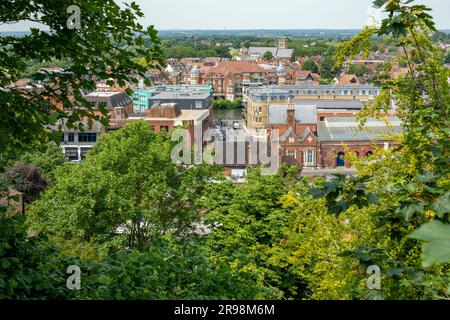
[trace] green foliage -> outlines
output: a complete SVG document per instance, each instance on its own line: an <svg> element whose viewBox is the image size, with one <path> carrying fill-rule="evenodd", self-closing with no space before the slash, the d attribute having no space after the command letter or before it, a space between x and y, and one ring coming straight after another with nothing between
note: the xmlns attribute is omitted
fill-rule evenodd
<svg viewBox="0 0 450 320"><path fill-rule="evenodd" d="M41 174L41 170L33 165L21 163L16 163L8 167L7 167L4 174L0 176L0 183L5 183L13 189L22 193L22 199L25 204L29 204L38 197L41 192L45 189L47 185L47 181Z"/></svg>
<svg viewBox="0 0 450 320"><path fill-rule="evenodd" d="M302 65L302 70L305 70L310 71L314 73L316 73L318 72L318 68L317 65L314 60L308 59Z"/></svg>
<svg viewBox="0 0 450 320"><path fill-rule="evenodd" d="M31 164L39 168L44 176L48 179L50 183L53 181L53 174L56 169L64 164L66 160L61 148L57 143L52 141L41 144L34 144L24 152L9 161L14 163L15 161L23 163Z"/></svg>
<svg viewBox="0 0 450 320"><path fill-rule="evenodd" d="M264 53L263 57L265 60L270 61L274 58L272 52L270 51L268 51Z"/></svg>
<svg viewBox="0 0 450 320"><path fill-rule="evenodd" d="M381 95L360 114L362 121L367 116L384 117L391 99L396 99L397 113L402 121L403 135L397 142L396 147L388 151L378 151L372 163L356 161L358 173L355 177L338 179L327 183L318 195L325 198L330 212L344 215L355 204L359 209L372 208L378 227L384 229L386 238L383 245L367 246L367 259L374 261L388 271L385 279L384 296L388 298L448 298L449 270L448 263L450 256L445 248L447 239L444 235L449 232L449 200L448 196L449 180L448 166L449 152L448 120L449 86L447 79L449 72L440 61L440 55L427 36L434 30L434 24L427 12L429 8L419 5L408 5L397 0L375 1L378 6L385 4L389 17L384 20L380 30L366 29L359 35L343 44L336 60L339 65L348 57L352 57L360 51L367 52L371 35L376 34L389 37L403 49L404 55L396 59L406 64L410 71L406 77L394 80L387 80ZM410 238L429 241L423 245L422 262L420 252L420 243ZM427 97L422 96L424 91L428 93Z"/></svg>
<svg viewBox="0 0 450 320"><path fill-rule="evenodd" d="M0 37L0 108L2 115L0 122L0 153L6 158L16 150L25 147L35 141L43 141L48 132L48 125L54 125L58 119L67 118L67 126L72 127L82 126L78 119L86 117L91 120L103 118L106 123L106 118L93 114L91 105L82 97L82 90L94 90L96 81L101 80L115 79L119 85L124 85L126 80L137 83L137 76L144 76L148 68L157 68L163 64L160 42L152 25L145 30L136 20L144 15L137 5L133 4L122 7L111 1L74 1L64 0L56 2L41 1L21 2L7 0L0 3L0 24L32 19L49 27L51 33L32 28L31 34L22 37L4 36ZM31 61L41 63L55 60L68 62L64 72L51 73L29 71L27 63ZM75 4L81 8L81 30L71 30L66 26L69 16L66 12L66 8ZM35 87L25 94L18 88L9 88L11 84L22 78L27 72L32 84L41 81L41 87ZM133 60L138 57L145 58L149 67L144 67ZM63 110L56 108L57 104L63 106Z"/></svg>
<svg viewBox="0 0 450 320"><path fill-rule="evenodd" d="M118 251L108 256L99 263L89 263L81 268L87 274L83 280L83 287L78 298L89 299L218 299L245 299L268 298L273 297L273 293L259 285L250 271L245 271L245 257L239 256L225 257L219 261L212 260L208 249L193 242L181 247L172 241L160 240L144 251Z"/></svg>
<svg viewBox="0 0 450 320"><path fill-rule="evenodd" d="M428 267L435 263L450 263L450 225L441 222L436 220L423 225L413 233L409 237L420 240L428 241L422 245L423 256L423 266ZM448 213L450 210L446 209ZM447 206L448 204L448 198L447 200Z"/></svg>
<svg viewBox="0 0 450 320"><path fill-rule="evenodd" d="M349 74L354 74L359 77L361 77L368 74L369 70L369 68L365 65L361 65L351 64L348 71Z"/></svg>
<svg viewBox="0 0 450 320"><path fill-rule="evenodd" d="M213 108L216 109L242 109L243 107L243 103L242 98L238 98L234 100L233 101L220 99L213 102Z"/></svg>
<svg viewBox="0 0 450 320"><path fill-rule="evenodd" d="M447 33L439 31L437 31L433 33L432 38L431 38L433 42L446 42L450 41L450 35Z"/></svg>
<svg viewBox="0 0 450 320"><path fill-rule="evenodd" d="M0 299L54 299L63 297L65 289L65 269L62 264L62 261L57 258L58 248L48 244L46 236L37 236L28 237L25 225L25 216L11 216L6 213L0 213L0 251Z"/></svg>
<svg viewBox="0 0 450 320"><path fill-rule="evenodd" d="M177 43L173 41L169 41L163 49L164 54L166 58L173 58L178 59L194 57L205 58L212 57L231 58L230 48L223 46L217 46L199 45L191 42L187 42Z"/></svg>
<svg viewBox="0 0 450 320"><path fill-rule="evenodd" d="M444 63L450 63L450 51L447 51L445 55L444 61L446 62Z"/></svg>
<svg viewBox="0 0 450 320"><path fill-rule="evenodd" d="M319 39L311 39L303 40L297 39L293 39L289 41L289 48L294 49L294 57L310 57L320 55L326 56L330 56L334 54L335 49L334 45L328 41L323 40Z"/></svg>
<svg viewBox="0 0 450 320"><path fill-rule="evenodd" d="M171 152L174 144L166 134L155 134L145 122L135 122L127 125L121 130L104 135L89 154L87 160L79 165L67 164L56 173L56 182L29 211L33 224L39 229L56 232L67 238L78 237L86 241L93 239L101 243L122 239L128 247L143 248L148 241L167 234L177 236L189 231L193 222L198 218L201 209L196 203L203 193L207 182L215 172L214 168L199 166L188 168L176 165L171 158ZM124 228L126 237L116 232L118 227Z"/></svg>
<svg viewBox="0 0 450 320"><path fill-rule="evenodd" d="M326 79L333 79L336 75L337 71L334 64L332 57L328 56L326 56L322 61L320 67L320 74L321 78Z"/></svg>

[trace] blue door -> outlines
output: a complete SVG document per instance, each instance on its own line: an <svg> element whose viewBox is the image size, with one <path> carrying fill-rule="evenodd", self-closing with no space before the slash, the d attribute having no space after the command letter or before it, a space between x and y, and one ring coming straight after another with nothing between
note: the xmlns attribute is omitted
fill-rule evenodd
<svg viewBox="0 0 450 320"><path fill-rule="evenodd" d="M337 161L336 163L337 167L341 167L345 166L345 162L344 158L345 154L344 152L339 152L337 156Z"/></svg>

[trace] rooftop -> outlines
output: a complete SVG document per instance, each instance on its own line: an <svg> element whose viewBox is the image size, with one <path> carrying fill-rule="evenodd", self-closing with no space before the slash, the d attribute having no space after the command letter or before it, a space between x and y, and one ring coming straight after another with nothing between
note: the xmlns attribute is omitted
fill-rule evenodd
<svg viewBox="0 0 450 320"><path fill-rule="evenodd" d="M212 67L205 67L201 68L201 73L206 74L220 74L224 75L229 74L254 73L263 73L266 71L256 64L251 63L244 61L221 61L216 65Z"/></svg>
<svg viewBox="0 0 450 320"><path fill-rule="evenodd" d="M368 118L366 124L362 127L360 127L360 122L354 117L332 117L324 119L326 121L320 121L317 126L319 139L321 141L331 141L335 142L354 141L367 141L384 140L388 139L387 135L394 134L401 134L401 123L399 118L395 117L388 117L387 120L389 125L379 119L373 118Z"/></svg>
<svg viewBox="0 0 450 320"><path fill-rule="evenodd" d="M180 114L176 117L175 118L157 117L150 117L145 114L134 114L131 116L126 119L132 120L157 121L183 121L196 120L200 120L208 116L209 114L209 110L180 110Z"/></svg>
<svg viewBox="0 0 450 320"><path fill-rule="evenodd" d="M248 54L251 55L256 55L263 56L267 51L271 52L274 57L279 58L289 58L293 55L294 51L293 49L283 49L275 47L250 47L248 50Z"/></svg>
<svg viewBox="0 0 450 320"><path fill-rule="evenodd" d="M202 100L207 99L211 97L212 96L208 93L194 91L190 91L186 90L188 91L165 91L155 94L152 98L152 100L156 100L161 99L161 100L174 99L183 99Z"/></svg>

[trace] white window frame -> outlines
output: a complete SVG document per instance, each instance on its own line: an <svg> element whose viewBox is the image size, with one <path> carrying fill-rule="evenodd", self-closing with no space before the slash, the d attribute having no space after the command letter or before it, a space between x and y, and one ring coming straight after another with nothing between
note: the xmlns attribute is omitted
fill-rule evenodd
<svg viewBox="0 0 450 320"><path fill-rule="evenodd" d="M309 165L314 165L316 161L316 154L315 149L308 149L304 150L304 164ZM309 161L310 160L312 161Z"/></svg>

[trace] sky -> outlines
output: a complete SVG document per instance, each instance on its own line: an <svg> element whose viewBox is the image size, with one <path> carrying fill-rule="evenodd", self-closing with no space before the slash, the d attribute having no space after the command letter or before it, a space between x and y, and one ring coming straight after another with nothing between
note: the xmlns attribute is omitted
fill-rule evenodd
<svg viewBox="0 0 450 320"><path fill-rule="evenodd" d="M373 0L219 0L134 0L141 8L146 17L140 21L144 25L155 25L157 30L180 29L218 29L222 30L231 29L359 29L366 25L368 10ZM425 4L433 9L432 15L434 16L438 29L450 29L450 0L416 0L417 3ZM14 25L0 25L0 31L23 31L28 30L31 24L27 22L22 22ZM121 3L126 0L116 0Z"/></svg>

